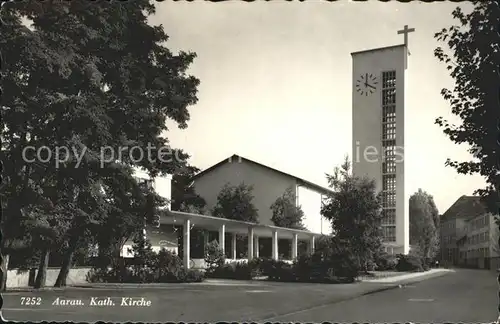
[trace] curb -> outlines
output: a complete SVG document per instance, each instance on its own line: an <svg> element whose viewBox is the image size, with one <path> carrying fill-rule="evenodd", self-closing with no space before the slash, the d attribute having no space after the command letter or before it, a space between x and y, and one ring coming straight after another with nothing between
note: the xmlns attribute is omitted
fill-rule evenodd
<svg viewBox="0 0 500 324"><path fill-rule="evenodd" d="M0 292L0 294L14 292L32 292L51 291L62 291L75 286L69 285L68 285L64 287L46 287L35 289L37 288L29 287L15 287L9 288L5 291Z"/></svg>

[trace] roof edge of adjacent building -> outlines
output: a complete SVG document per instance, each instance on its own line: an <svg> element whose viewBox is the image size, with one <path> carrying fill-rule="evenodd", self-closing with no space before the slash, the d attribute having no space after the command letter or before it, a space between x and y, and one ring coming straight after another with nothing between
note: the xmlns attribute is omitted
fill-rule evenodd
<svg viewBox="0 0 500 324"><path fill-rule="evenodd" d="M441 221L446 221L454 219L462 219L467 220L475 218L481 215L490 213L486 205L482 200L480 196L475 196L461 195L441 216Z"/></svg>

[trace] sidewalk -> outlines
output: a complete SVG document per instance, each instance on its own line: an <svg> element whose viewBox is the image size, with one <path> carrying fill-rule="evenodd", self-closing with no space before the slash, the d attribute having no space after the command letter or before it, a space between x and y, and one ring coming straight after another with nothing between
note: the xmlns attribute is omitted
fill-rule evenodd
<svg viewBox="0 0 500 324"><path fill-rule="evenodd" d="M91 289L140 289L144 288L155 289L181 289L189 287L217 286L236 287L252 287L275 286L304 285L321 285L326 287L353 286L364 283L377 284L381 284L384 290L398 287L401 284L407 284L411 282L417 282L446 274L454 271L449 269L432 269L428 271L412 273L382 272L376 274L375 277L362 277L357 283L349 284L332 284L310 283L296 283L272 281L265 280L261 278L257 280L208 279L202 282L184 283L88 283L69 285L66 287L45 287L37 290L31 287L8 288L8 292L54 291L62 291L66 289L76 288Z"/></svg>
<svg viewBox="0 0 500 324"><path fill-rule="evenodd" d="M444 269L438 268L440 269L431 269L427 271L423 272L407 273L404 274L385 277L372 279L366 279L362 282L373 283L406 283L410 281L413 282L417 282L423 280L428 279L447 274L455 271L451 269Z"/></svg>

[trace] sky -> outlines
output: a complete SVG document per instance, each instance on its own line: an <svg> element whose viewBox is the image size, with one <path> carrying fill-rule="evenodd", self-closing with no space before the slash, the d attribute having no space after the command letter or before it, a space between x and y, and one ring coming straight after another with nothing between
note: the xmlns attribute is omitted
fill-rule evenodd
<svg viewBox="0 0 500 324"><path fill-rule="evenodd" d="M178 129L174 123L169 123L168 137L173 147L182 148L191 155L190 163L203 170L233 154L236 154L327 187L326 174L341 164L346 155L351 155L352 127L352 69L351 52L380 47L403 44L403 36L396 33L406 25L417 30L409 35L410 56L406 73L406 129L405 148L406 186L412 194L421 188L433 196L440 213L444 212L462 195L469 195L486 184L480 176L459 175L452 167L445 167L446 158L463 161L471 159L466 146L458 146L450 140L434 122L438 116L460 122L451 113L450 105L440 95L441 88L453 87L453 81L445 67L433 54L435 48L442 45L433 38L435 33L456 23L450 14L458 3L444 2L425 3L417 2L406 3L369 1L360 3L344 1L334 2L231 2L215 3L201 2L157 2L157 13L149 19L152 25L162 24L170 38L165 45L175 52L179 50L197 52L197 57L188 72L201 80L198 90L198 104L189 107L191 117L186 130ZM469 3L459 3L464 9L471 8Z"/></svg>

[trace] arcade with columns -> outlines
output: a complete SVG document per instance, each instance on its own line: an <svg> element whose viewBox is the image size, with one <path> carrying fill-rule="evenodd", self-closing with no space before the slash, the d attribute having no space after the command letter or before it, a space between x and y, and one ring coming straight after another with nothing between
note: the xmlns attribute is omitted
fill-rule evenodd
<svg viewBox="0 0 500 324"><path fill-rule="evenodd" d="M226 261L247 261L259 257L259 238L271 238L272 246L271 258L278 260L279 256L278 239L291 239L291 260L296 259L298 254L298 241L305 241L310 252L314 251L314 239L323 235L319 233L314 233L307 230L300 230L222 218L211 216L174 211L173 212L168 204L159 214L159 228L146 227L145 234L151 242L153 249L158 251L162 248L179 252L179 244L177 240L177 234L165 233L161 230L162 226L174 228L182 227L182 258L186 269L191 268L193 262L198 267L204 267L204 259L191 259L191 231L194 226L198 229L218 232L218 244L227 257ZM152 185L156 192L167 200L171 200L171 175L157 177L152 180ZM238 260L236 253L236 235L247 235L248 241L247 258ZM230 233L232 241L230 255L224 251L225 245L226 233ZM122 249L122 257L134 257L129 251L133 242L127 242ZM135 176L139 181L151 181L145 172L136 171ZM165 246L160 243L170 241L171 246ZM205 244L208 244L208 236L205 236Z"/></svg>
<svg viewBox="0 0 500 324"><path fill-rule="evenodd" d="M160 218L160 224L177 225L182 224L183 234L183 241L182 258L186 269L191 268L191 237L190 233L193 226L207 230L214 231L218 231L218 242L220 247L228 257L227 261L238 261L236 253L236 239L237 235L247 235L248 239L247 258L241 261L248 261L259 257L259 238L271 238L272 244L272 259L277 260L279 255L278 243L278 239L291 239L291 260L296 259L298 254L298 241L306 241L310 252L314 252L314 239L323 235L305 230L299 230L234 220L203 215L180 212L176 211L164 210ZM231 233L231 250L229 255L224 251L225 247L226 233Z"/></svg>

